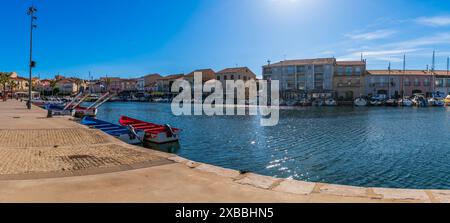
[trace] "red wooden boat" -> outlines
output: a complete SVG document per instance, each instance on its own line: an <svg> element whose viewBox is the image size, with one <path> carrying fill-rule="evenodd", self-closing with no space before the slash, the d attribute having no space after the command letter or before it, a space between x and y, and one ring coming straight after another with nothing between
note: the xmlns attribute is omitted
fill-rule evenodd
<svg viewBox="0 0 450 223"><path fill-rule="evenodd" d="M179 140L179 135L180 129L170 127L169 125L160 125L139 120L131 118L126 116L121 116L118 122L123 126L130 127L136 130L141 130L145 132L145 136L144 141L160 144L165 143L174 142Z"/></svg>

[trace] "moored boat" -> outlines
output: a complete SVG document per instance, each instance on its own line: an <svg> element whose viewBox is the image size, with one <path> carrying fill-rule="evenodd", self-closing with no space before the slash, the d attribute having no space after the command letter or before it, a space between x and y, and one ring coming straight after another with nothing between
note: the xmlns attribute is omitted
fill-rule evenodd
<svg viewBox="0 0 450 223"><path fill-rule="evenodd" d="M332 98L329 98L324 101L324 102L326 106L337 106L337 101Z"/></svg>
<svg viewBox="0 0 450 223"><path fill-rule="evenodd" d="M398 101L395 99L388 99L387 101L386 99L385 105L388 106L398 106Z"/></svg>
<svg viewBox="0 0 450 223"><path fill-rule="evenodd" d="M414 105L414 106L421 107L427 107L428 105L428 100L421 94L415 94L412 100L412 101Z"/></svg>
<svg viewBox="0 0 450 223"><path fill-rule="evenodd" d="M444 102L446 106L450 106L450 95L448 95L444 100Z"/></svg>
<svg viewBox="0 0 450 223"><path fill-rule="evenodd" d="M366 105L368 105L368 101L365 99L361 97L357 98L356 98L354 102L354 105L358 107L368 106Z"/></svg>
<svg viewBox="0 0 450 223"><path fill-rule="evenodd" d="M132 129L130 129L126 127L100 120L90 117L87 117L87 116L82 119L80 123L87 126L98 129L123 141L127 143L135 145L137 144L141 144L143 141L145 135L145 131L136 131Z"/></svg>
<svg viewBox="0 0 450 223"><path fill-rule="evenodd" d="M408 107L414 106L413 105L413 104L412 100L407 97L403 97L405 98L399 100L398 102L399 106Z"/></svg>
<svg viewBox="0 0 450 223"><path fill-rule="evenodd" d="M131 118L126 116L121 116L118 122L123 126L128 127L137 131L144 131L145 133L144 141L159 144L167 143L172 142L179 141L179 137L180 129L174 128L168 125L161 125L147 122Z"/></svg>

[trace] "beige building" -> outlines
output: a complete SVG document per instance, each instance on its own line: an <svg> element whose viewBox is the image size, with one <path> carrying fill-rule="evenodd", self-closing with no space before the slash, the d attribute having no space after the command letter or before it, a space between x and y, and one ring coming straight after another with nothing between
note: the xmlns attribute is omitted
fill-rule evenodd
<svg viewBox="0 0 450 223"><path fill-rule="evenodd" d="M202 83L204 83L210 80L212 80L216 79L216 73L211 69L200 69L193 71L187 75L186 75L184 79L188 81L191 85L192 87L194 83L194 75L197 71L198 72L202 74Z"/></svg>
<svg viewBox="0 0 450 223"><path fill-rule="evenodd" d="M184 74L175 74L163 77L162 77L156 80L157 90L164 93L170 93L171 91L172 84L177 80L182 79L184 79Z"/></svg>
<svg viewBox="0 0 450 223"><path fill-rule="evenodd" d="M336 92L336 97L340 100L348 100L353 101L357 97L363 96L365 94L364 87L364 80L366 72L366 61L337 61L335 67L333 81L333 88Z"/></svg>

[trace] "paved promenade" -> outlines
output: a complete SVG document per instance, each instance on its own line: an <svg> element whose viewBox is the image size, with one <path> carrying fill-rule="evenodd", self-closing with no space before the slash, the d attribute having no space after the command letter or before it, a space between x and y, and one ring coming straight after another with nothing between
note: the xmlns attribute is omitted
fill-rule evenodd
<svg viewBox="0 0 450 223"><path fill-rule="evenodd" d="M35 107L29 112L23 103L16 101L0 102L0 202L450 202L450 191L400 190L376 188L364 188L292 181L253 174L241 174L236 171L190 161L177 156L128 145L97 130L87 128L67 118L46 118L46 112Z"/></svg>

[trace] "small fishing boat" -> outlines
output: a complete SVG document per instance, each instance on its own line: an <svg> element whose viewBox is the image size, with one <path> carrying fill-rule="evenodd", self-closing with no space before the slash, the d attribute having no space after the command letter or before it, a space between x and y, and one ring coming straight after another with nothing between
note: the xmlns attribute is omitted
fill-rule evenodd
<svg viewBox="0 0 450 223"><path fill-rule="evenodd" d="M171 142L175 142L179 140L179 134L180 130L176 128L173 128L169 125L160 125L139 120L131 118L126 116L121 116L118 122L123 126L128 127L137 131L144 131L145 133L144 141L159 144L167 143Z"/></svg>
<svg viewBox="0 0 450 223"><path fill-rule="evenodd" d="M442 98L430 98L428 101L428 103L430 106L441 107L445 105L444 99Z"/></svg>
<svg viewBox="0 0 450 223"><path fill-rule="evenodd" d="M324 102L326 106L337 106L337 101L332 98L329 98L324 101Z"/></svg>
<svg viewBox="0 0 450 223"><path fill-rule="evenodd" d="M385 105L388 106L398 106L398 101L395 99L388 99L387 101L386 99Z"/></svg>
<svg viewBox="0 0 450 223"><path fill-rule="evenodd" d="M373 97L372 97L369 102L370 102L370 105L375 106L380 106L384 104L385 104L386 99L386 95L378 95Z"/></svg>
<svg viewBox="0 0 450 223"><path fill-rule="evenodd" d="M71 109L67 109L64 105L52 104L47 104L45 107L46 110L48 110L48 117L59 116L74 116L75 114L75 110Z"/></svg>
<svg viewBox="0 0 450 223"><path fill-rule="evenodd" d="M424 95L420 94L415 94L412 100L413 104L418 107L427 107L428 105L428 101L425 97Z"/></svg>
<svg viewBox="0 0 450 223"><path fill-rule="evenodd" d="M90 117L87 117L87 116L82 119L80 123L87 126L97 129L98 129L123 141L127 143L135 145L140 144L142 144L143 140L145 136L145 132L143 131L136 131L133 129L114 124L104 121Z"/></svg>
<svg viewBox="0 0 450 223"><path fill-rule="evenodd" d="M324 100L320 99L315 99L312 103L313 106L320 107L324 106L325 103Z"/></svg>
<svg viewBox="0 0 450 223"><path fill-rule="evenodd" d="M399 100L398 102L399 106L408 107L414 106L413 105L413 101L407 97L403 97L405 98Z"/></svg>
<svg viewBox="0 0 450 223"><path fill-rule="evenodd" d="M367 106L368 104L367 100L361 97L355 99L354 104L355 106L360 107Z"/></svg>

